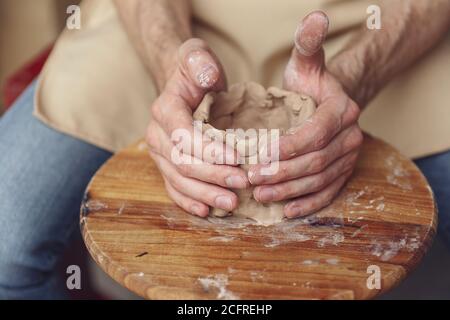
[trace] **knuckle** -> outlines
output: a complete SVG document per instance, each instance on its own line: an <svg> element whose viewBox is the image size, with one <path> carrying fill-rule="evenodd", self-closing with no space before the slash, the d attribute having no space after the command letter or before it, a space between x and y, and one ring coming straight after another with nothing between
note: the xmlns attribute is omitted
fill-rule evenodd
<svg viewBox="0 0 450 320"><path fill-rule="evenodd" d="M167 176L167 177L172 187L176 190L182 190L182 186L181 179L178 179L170 175Z"/></svg>
<svg viewBox="0 0 450 320"><path fill-rule="evenodd" d="M356 145L358 148L361 144L362 145L364 138L363 134L360 128L359 129L358 125L354 131L355 146Z"/></svg>
<svg viewBox="0 0 450 320"><path fill-rule="evenodd" d="M352 152L357 149L361 146L363 137L362 138L362 133L358 132L359 128L355 126L354 126L349 129L349 131L340 143L339 147L341 151L345 153Z"/></svg>
<svg viewBox="0 0 450 320"><path fill-rule="evenodd" d="M152 126L149 125L147 128L146 137L145 135L145 140L151 150L155 150L157 149L159 144L158 140L156 136L156 133Z"/></svg>
<svg viewBox="0 0 450 320"><path fill-rule="evenodd" d="M286 158L290 158L292 154L294 154L296 149L294 139L290 136L288 137L284 137L284 139L280 140L279 145L280 155L285 157Z"/></svg>
<svg viewBox="0 0 450 320"><path fill-rule="evenodd" d="M351 119L353 121L357 121L360 115L361 111L358 105L352 100L350 100L349 107L348 111Z"/></svg>
<svg viewBox="0 0 450 320"><path fill-rule="evenodd" d="M326 154L322 152L318 152L313 159L312 164L312 173L322 172L321 171L327 166L328 160Z"/></svg>
<svg viewBox="0 0 450 320"><path fill-rule="evenodd" d="M350 151L358 148L362 145L363 139L363 134L359 127L360 126L355 125L351 127L349 132L347 136L345 137L341 146L342 146L343 150L348 151Z"/></svg>
<svg viewBox="0 0 450 320"><path fill-rule="evenodd" d="M327 182L327 176L326 178L325 174L320 174L316 176L315 181L313 188L313 191L316 192L324 188Z"/></svg>
<svg viewBox="0 0 450 320"><path fill-rule="evenodd" d="M152 116L155 120L160 120L161 118L161 112L159 103L156 101L151 105L150 110L150 112Z"/></svg>
<svg viewBox="0 0 450 320"><path fill-rule="evenodd" d="M291 174L289 168L286 164L280 164L278 170L278 172L274 175L272 180L279 181L283 181L287 180L290 176Z"/></svg>
<svg viewBox="0 0 450 320"><path fill-rule="evenodd" d="M315 150L319 150L323 148L327 145L328 141L328 130L322 127L316 127L313 132L314 146L313 146Z"/></svg>
<svg viewBox="0 0 450 320"><path fill-rule="evenodd" d="M192 175L193 170L191 166L191 165L185 163L181 163L177 165L177 169L180 174L187 177L191 177Z"/></svg>

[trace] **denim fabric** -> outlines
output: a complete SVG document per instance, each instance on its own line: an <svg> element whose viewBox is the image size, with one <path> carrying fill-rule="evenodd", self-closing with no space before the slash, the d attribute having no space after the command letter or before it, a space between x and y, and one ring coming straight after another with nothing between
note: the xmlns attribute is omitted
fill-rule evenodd
<svg viewBox="0 0 450 320"><path fill-rule="evenodd" d="M438 228L438 234L445 242L448 248L450 249L450 151L445 152L422 158L415 160L415 162L427 179L434 193L438 208L439 215Z"/></svg>
<svg viewBox="0 0 450 320"><path fill-rule="evenodd" d="M32 115L35 84L34 82L22 95L5 115L0 118L0 299L42 299L65 298L68 291L65 287L66 279L58 279L54 271L59 259L70 241L74 232L79 232L79 209L84 191L89 181L99 167L110 157L111 153L49 128Z"/></svg>

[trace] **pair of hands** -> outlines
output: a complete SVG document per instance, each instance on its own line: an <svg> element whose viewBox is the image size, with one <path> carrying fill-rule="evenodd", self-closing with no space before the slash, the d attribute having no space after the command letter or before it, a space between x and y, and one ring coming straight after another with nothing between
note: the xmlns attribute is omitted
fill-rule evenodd
<svg viewBox="0 0 450 320"><path fill-rule="evenodd" d="M230 211L238 206L237 196L227 188L246 188L254 184L254 197L257 201L266 202L290 200L284 208L285 217L291 218L308 215L328 205L352 174L363 138L357 122L360 111L358 106L345 92L338 80L326 69L322 44L328 31L328 19L323 12L312 12L300 23L295 34L295 46L285 71L283 87L287 90L304 93L312 97L318 105L316 113L302 125L279 139L279 168L274 175L261 175L262 164L252 165L247 174L235 164L220 164L212 159L191 161L175 164L171 159L172 151L175 146L171 138L172 132L177 129L185 129L193 135L194 131L192 115L206 92L226 90L226 80L221 64L206 43L198 39L189 39L179 49L178 64L163 90L151 107L152 119L147 132L147 142L150 147L150 154L161 171L170 197L181 207L192 214L204 217L208 215L210 206ZM217 145L218 156L222 155L236 159L235 151L224 145ZM185 159L192 160L195 155L183 149ZM208 139L204 137L203 149L208 147ZM192 140L192 144L200 142Z"/></svg>

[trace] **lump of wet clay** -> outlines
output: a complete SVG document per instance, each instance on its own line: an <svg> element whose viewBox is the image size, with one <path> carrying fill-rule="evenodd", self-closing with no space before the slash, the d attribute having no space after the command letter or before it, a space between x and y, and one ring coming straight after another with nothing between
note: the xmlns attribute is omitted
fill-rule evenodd
<svg viewBox="0 0 450 320"><path fill-rule="evenodd" d="M309 96L272 87L267 89L256 83L249 82L232 85L227 92L214 93L214 92L207 93L193 115L195 121L201 121L201 131L212 140L222 141L236 150L243 157L244 163L240 165L247 172L250 164L260 163L262 151L267 149L271 141L278 135L288 134L293 129L299 126L315 112L316 104ZM283 221L283 208L287 201L267 203L261 203L256 201L253 196L253 187L246 189L233 189L239 199L239 207L230 213L213 207L211 214L215 216L224 217L231 214L250 218L263 225L269 225Z"/></svg>

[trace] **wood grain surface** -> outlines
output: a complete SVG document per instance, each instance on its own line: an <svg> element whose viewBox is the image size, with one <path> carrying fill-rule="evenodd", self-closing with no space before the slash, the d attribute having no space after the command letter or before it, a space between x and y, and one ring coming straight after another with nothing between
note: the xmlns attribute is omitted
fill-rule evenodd
<svg viewBox="0 0 450 320"><path fill-rule="evenodd" d="M87 189L81 209L81 228L87 248L100 267L114 279L140 296L151 299L366 299L374 297L398 284L418 263L430 245L436 229L436 209L431 190L422 174L413 163L386 144L366 135L362 153L353 177L332 204L323 210L306 218L286 221L274 226L266 227L255 225L252 221L234 217L203 219L189 215L175 205L166 194L162 178L149 156L144 142L140 142L116 154L96 174ZM381 274L381 289L368 289L368 266L379 266Z"/></svg>

